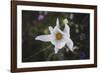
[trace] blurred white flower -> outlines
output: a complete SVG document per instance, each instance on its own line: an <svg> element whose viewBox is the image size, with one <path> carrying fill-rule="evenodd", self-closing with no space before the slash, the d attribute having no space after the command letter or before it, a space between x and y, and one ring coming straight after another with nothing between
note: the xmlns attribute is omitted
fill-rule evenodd
<svg viewBox="0 0 100 73"><path fill-rule="evenodd" d="M51 26L49 26L49 28L50 34L48 35L41 35L36 37L35 39L38 40L45 42L50 42L56 47L54 48L55 54L60 50L58 49L62 49L66 44L67 46L69 49L69 50L73 51L73 42L70 37L70 29L68 25L67 26L68 20L67 19L63 19L65 20L63 21L65 25L65 27L63 31L60 30L59 20L57 17L56 26L54 28Z"/></svg>
<svg viewBox="0 0 100 73"><path fill-rule="evenodd" d="M68 20L66 19L63 20L64 24L68 24Z"/></svg>
<svg viewBox="0 0 100 73"><path fill-rule="evenodd" d="M74 14L70 14L70 19L73 19L74 18Z"/></svg>

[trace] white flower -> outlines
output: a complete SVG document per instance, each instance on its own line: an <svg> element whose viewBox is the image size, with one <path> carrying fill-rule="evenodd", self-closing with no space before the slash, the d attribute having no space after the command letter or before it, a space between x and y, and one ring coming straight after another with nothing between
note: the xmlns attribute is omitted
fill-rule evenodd
<svg viewBox="0 0 100 73"><path fill-rule="evenodd" d="M57 17L56 25L53 30L52 26L49 26L49 28L50 34L48 35L41 35L36 37L35 39L38 40L45 42L50 42L55 46L54 50L56 54L59 50L60 49L62 49L66 44L67 46L69 49L69 50L73 51L73 42L70 37L70 29L68 25L67 26L68 21L66 18L64 21L65 27L63 31L60 30L59 20Z"/></svg>

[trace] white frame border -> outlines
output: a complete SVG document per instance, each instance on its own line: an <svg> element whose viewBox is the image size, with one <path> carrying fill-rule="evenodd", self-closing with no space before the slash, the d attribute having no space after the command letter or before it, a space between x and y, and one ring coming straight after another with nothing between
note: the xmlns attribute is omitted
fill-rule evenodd
<svg viewBox="0 0 100 73"><path fill-rule="evenodd" d="M42 67L57 66L72 65L77 65L90 64L94 64L94 10L92 9L86 9L72 8L65 8L51 7L37 6L29 6L17 5L17 68L23 68L38 67ZM36 62L26 63L22 63L22 55L21 57L22 53L22 47L21 43L22 41L21 37L22 31L22 25L21 27L22 23L22 12L21 14L22 10L26 10L41 11L47 11L62 12L66 12L81 13L89 13L90 15L90 26L91 24L90 29L90 37L91 35L90 40L90 59L88 60L79 60L65 61L55 61L49 62L51 61L45 62L47 61L43 62Z"/></svg>

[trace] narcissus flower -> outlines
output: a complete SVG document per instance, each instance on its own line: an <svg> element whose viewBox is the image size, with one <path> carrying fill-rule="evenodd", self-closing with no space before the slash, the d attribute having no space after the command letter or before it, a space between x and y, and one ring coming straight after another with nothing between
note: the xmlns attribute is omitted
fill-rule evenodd
<svg viewBox="0 0 100 73"><path fill-rule="evenodd" d="M65 47L66 44L67 46L69 49L69 50L73 51L73 42L70 37L70 29L68 25L68 20L67 19L63 19L65 20L63 21L65 25L65 27L63 31L61 30L60 29L59 20L57 17L56 26L54 28L51 26L49 26L49 28L50 34L48 35L40 35L35 38L35 40L39 40L45 42L51 42L55 47L54 48L55 54L58 53L59 49L63 49L61 48Z"/></svg>

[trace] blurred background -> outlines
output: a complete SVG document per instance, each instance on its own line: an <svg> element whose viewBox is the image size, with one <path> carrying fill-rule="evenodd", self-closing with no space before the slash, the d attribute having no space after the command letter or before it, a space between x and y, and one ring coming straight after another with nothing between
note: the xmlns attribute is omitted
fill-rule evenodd
<svg viewBox="0 0 100 73"><path fill-rule="evenodd" d="M37 11L33 11L23 10L22 13L22 62L32 62L47 61L51 61L68 60L76 60L89 59L90 57L90 44L89 46L90 42L89 42L90 40L90 28L89 30L90 24L90 15L86 13L69 13L65 12L67 13L61 12L53 12ZM74 52L69 51L67 52L65 47L60 50L59 51L56 55L54 52L54 46L49 42L44 42L36 40L35 41L35 37L39 35L43 35L50 34L49 29L48 31L48 26L50 26L54 27L56 24L56 19L59 18L61 28L63 31L64 25L63 21L66 17L68 20L68 24L70 28L70 34L72 41L73 39L75 49Z"/></svg>

